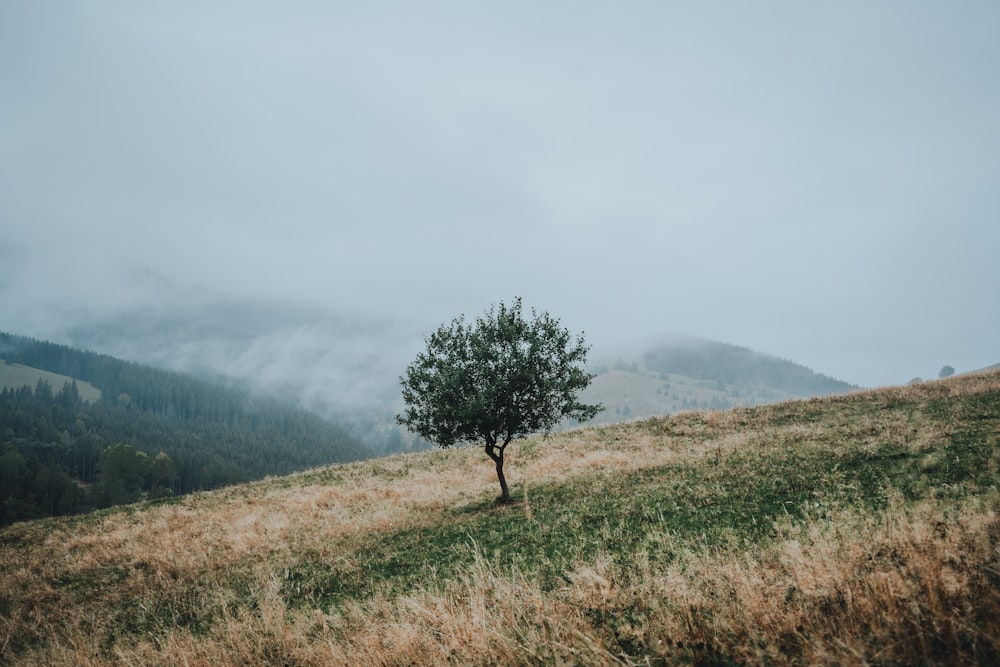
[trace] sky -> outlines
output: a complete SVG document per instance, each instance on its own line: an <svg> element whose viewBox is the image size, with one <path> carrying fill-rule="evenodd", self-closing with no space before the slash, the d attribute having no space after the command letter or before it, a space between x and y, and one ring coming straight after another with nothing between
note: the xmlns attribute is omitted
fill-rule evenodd
<svg viewBox="0 0 1000 667"><path fill-rule="evenodd" d="M92 348L124 318L149 317L147 334L98 350L181 366L202 364L264 379L290 366L317 375L356 365L396 378L424 335L459 314L473 316L516 296L586 335L595 353L630 354L669 334L692 335L749 347L862 386L882 386L935 376L945 363L962 372L1000 363L1000 4L993 2L438 2L72 1L6 0L0 4L0 330L72 344L87 330ZM258 316L232 324L239 337L198 329L198 318L219 322L231 304L251 304ZM329 379L345 396L362 390Z"/></svg>

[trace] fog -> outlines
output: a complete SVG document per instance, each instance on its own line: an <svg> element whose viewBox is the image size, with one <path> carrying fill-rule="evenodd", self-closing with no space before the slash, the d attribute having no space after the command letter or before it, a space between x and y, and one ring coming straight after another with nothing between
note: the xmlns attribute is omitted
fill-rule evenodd
<svg viewBox="0 0 1000 667"><path fill-rule="evenodd" d="M458 314L474 317L495 302L519 297L586 335L596 355L635 355L663 335L693 335L745 346L856 384L872 387L934 376L945 363L962 372L998 363L1000 205L1000 6L990 2L698 3L317 3L80 1L55 4L15 0L0 4L0 329L178 368L224 373L322 405L362 405L385 398L426 334Z"/></svg>

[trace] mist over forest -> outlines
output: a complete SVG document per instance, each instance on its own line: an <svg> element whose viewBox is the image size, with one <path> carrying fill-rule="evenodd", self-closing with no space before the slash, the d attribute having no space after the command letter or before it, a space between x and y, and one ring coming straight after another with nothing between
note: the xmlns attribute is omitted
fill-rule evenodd
<svg viewBox="0 0 1000 667"><path fill-rule="evenodd" d="M397 377L422 342L404 330L394 329L391 321L361 316L339 316L316 309L238 300L192 302L167 309L151 304L130 309L104 321L76 324L59 342L173 370L243 384L261 393L277 395L325 415L363 409L394 403L398 397Z"/></svg>
<svg viewBox="0 0 1000 667"><path fill-rule="evenodd" d="M424 335L389 319L379 320L367 316L339 317L312 308L279 306L236 300L188 304L168 310L151 305L135 308L103 321L73 326L58 342L204 378L240 385L260 394L282 398L322 415L348 421L390 417L401 405L398 379L405 367L422 348ZM644 363L651 374L675 373L705 380L780 386L769 372L768 356L731 344L722 344L688 336L665 335L658 339L649 336L630 345L591 346L590 369L596 374L616 365ZM844 391L857 387L847 382L833 382L830 391L822 391L822 385L810 384L811 369L798 367L805 379L798 388L782 387L790 395L806 395Z"/></svg>

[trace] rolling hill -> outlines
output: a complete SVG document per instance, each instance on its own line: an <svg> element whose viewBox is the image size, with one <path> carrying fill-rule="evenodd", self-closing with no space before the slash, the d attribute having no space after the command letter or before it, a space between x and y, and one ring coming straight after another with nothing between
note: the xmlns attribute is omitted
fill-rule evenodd
<svg viewBox="0 0 1000 667"><path fill-rule="evenodd" d="M994 373L762 406L703 411L529 438L510 447L508 473L517 503L495 506L496 477L480 447L418 453L333 466L214 491L65 518L20 523L0 530L0 663L12 665L237 665L564 664L597 665L682 664L996 664L1000 659L1000 374Z"/></svg>
<svg viewBox="0 0 1000 667"><path fill-rule="evenodd" d="M687 337L670 340L651 347L635 358L627 360L620 358L612 363L599 361L591 371L596 375L591 385L582 395L586 402L600 402L606 409L596 417L595 423L612 423L625 420L674 414L688 410L718 409L766 404L790 399L832 395L854 391L859 387L814 372L804 366L742 347L714 341Z"/></svg>

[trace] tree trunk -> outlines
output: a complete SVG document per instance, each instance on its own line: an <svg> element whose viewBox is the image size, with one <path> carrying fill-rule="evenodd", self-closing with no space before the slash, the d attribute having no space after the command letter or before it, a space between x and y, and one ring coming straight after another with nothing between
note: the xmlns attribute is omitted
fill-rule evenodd
<svg viewBox="0 0 1000 667"><path fill-rule="evenodd" d="M495 440L488 440L485 449L488 456L495 462L496 470L501 489L501 495L499 502L505 504L511 502L511 499L508 486L503 472L504 450L507 444L509 444L509 440L498 446Z"/></svg>
<svg viewBox="0 0 1000 667"><path fill-rule="evenodd" d="M500 500L501 503L509 503L511 500L507 483L503 471L503 453L501 449L499 456L495 459L496 463L496 470L502 493Z"/></svg>

